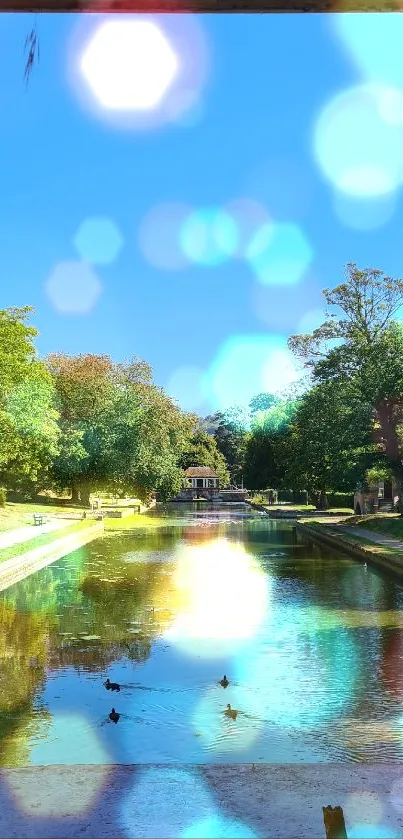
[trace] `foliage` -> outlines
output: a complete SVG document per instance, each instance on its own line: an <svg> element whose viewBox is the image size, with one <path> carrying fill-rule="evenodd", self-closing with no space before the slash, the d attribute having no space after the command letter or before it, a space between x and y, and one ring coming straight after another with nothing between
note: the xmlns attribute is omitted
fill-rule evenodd
<svg viewBox="0 0 403 839"><path fill-rule="evenodd" d="M332 491L327 493L327 497L328 501L330 507L340 509L354 509L354 493L347 493Z"/></svg>
<svg viewBox="0 0 403 839"><path fill-rule="evenodd" d="M7 499L7 492L5 488L4 487L0 487L0 507L5 507Z"/></svg>
<svg viewBox="0 0 403 839"><path fill-rule="evenodd" d="M376 447L371 439L370 428L371 407L364 403L357 403L352 397L348 381L322 383L312 388L299 400L294 417L286 435L279 440L278 452L283 468L283 482L296 489L305 488L318 507L327 507L326 493L335 487L351 491L365 470L376 456Z"/></svg>
<svg viewBox="0 0 403 839"><path fill-rule="evenodd" d="M181 486L182 476L179 460L196 423L196 417L182 413L169 397L152 382L152 373L148 364L136 358L116 365L106 356L83 355L74 357L59 354L48 357L48 365L53 375L58 396L61 421L61 450L54 463L54 475L59 486L72 486L74 499L88 504L91 491L98 489L108 490L118 493L133 492L142 500L148 500L154 491L158 491L162 500L176 493Z"/></svg>
<svg viewBox="0 0 403 839"><path fill-rule="evenodd" d="M267 411L275 405L280 401L279 397L273 394L265 392L262 392L252 398L249 404L249 408L252 415L262 411Z"/></svg>
<svg viewBox="0 0 403 839"><path fill-rule="evenodd" d="M26 323L32 308L26 307L19 309L9 309L0 311L0 473L2 482L11 490L19 490L31 495L48 484L52 459L57 454L59 433L57 422L58 414L55 408L55 393L52 380L45 366L37 357L33 341L38 332Z"/></svg>
<svg viewBox="0 0 403 839"><path fill-rule="evenodd" d="M189 440L188 446L181 456L180 464L184 470L191 466L204 466L212 468L217 474L219 478L221 487L225 487L229 485L229 473L225 459L218 448L215 438L199 428Z"/></svg>
<svg viewBox="0 0 403 839"><path fill-rule="evenodd" d="M403 301L403 281L385 276L382 272L371 269L361 271L353 264L348 264L346 282L336 287L333 291L325 290L324 294L328 305L337 307L337 313L328 316L324 324L310 335L292 336L289 340L289 347L311 368L314 380L337 388L348 383L349 404L355 407L361 404L368 407L367 417L361 416L363 438L372 439L373 451L377 450L378 456L373 459L390 469L400 489L400 497L403 492L402 434L403 422L403 369L401 363L403 348L403 330L401 324L394 322L393 317ZM330 346L329 341L336 341L337 345ZM370 468L373 464L367 462L366 467ZM351 447L356 447L353 439Z"/></svg>
<svg viewBox="0 0 403 839"><path fill-rule="evenodd" d="M247 431L250 424L250 413L239 407L235 406L224 412L218 412L205 418L202 423L202 428L215 436L214 437L218 448L225 460L230 474L231 483L240 483L243 471L247 436Z"/></svg>

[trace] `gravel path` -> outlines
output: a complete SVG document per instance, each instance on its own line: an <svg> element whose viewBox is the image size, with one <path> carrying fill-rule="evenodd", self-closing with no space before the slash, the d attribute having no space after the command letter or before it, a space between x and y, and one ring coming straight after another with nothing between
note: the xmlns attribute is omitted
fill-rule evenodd
<svg viewBox="0 0 403 839"><path fill-rule="evenodd" d="M20 528L11 530L0 534L0 549L5 548L28 541L42 534L51 532L68 526L74 522L74 519L56 518L42 525L30 525Z"/></svg>

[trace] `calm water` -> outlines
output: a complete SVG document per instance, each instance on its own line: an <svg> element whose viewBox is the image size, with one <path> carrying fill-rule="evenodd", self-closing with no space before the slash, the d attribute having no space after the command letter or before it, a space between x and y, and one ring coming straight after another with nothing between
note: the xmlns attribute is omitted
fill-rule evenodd
<svg viewBox="0 0 403 839"><path fill-rule="evenodd" d="M275 522L241 507L165 507L163 528L111 533L0 594L0 765L7 766L59 763L185 763L383 761L403 758L403 589L391 579L325 549L304 545L290 522ZM106 676L122 685L120 693L110 693L102 686ZM223 713L228 702L239 711L236 720L228 719ZM121 716L116 726L107 718L113 704ZM225 691L218 682L225 672L231 684Z"/></svg>

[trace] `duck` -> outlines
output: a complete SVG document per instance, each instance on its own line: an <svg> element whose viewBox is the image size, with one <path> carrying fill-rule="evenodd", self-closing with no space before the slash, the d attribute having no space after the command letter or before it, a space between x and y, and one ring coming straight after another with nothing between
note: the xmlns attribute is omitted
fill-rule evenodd
<svg viewBox="0 0 403 839"><path fill-rule="evenodd" d="M230 704L227 704L227 708L224 713L225 713L225 715L235 720L237 716L238 712L237 710L233 709L232 709Z"/></svg>
<svg viewBox="0 0 403 839"><path fill-rule="evenodd" d="M105 684L104 682L104 687L105 685L106 689L114 691L120 691L120 685L117 683L115 683L111 682L109 678L107 678Z"/></svg>
<svg viewBox="0 0 403 839"><path fill-rule="evenodd" d="M113 707L109 715L110 720L114 722L115 723L117 723L120 717L120 714L117 712L116 711Z"/></svg>
<svg viewBox="0 0 403 839"><path fill-rule="evenodd" d="M221 678L220 685L224 688L225 688L229 685L229 681L227 678L225 674L224 675L222 679Z"/></svg>

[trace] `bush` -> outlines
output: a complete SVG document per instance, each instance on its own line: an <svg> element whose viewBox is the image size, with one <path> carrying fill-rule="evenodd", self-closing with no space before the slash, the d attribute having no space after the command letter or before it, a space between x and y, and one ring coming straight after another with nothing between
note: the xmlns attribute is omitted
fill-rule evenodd
<svg viewBox="0 0 403 839"><path fill-rule="evenodd" d="M333 492L329 492L327 495L329 506L335 508L348 508L354 510L354 493Z"/></svg>
<svg viewBox="0 0 403 839"><path fill-rule="evenodd" d="M5 488L4 487L0 487L0 507L5 507L7 499L7 492Z"/></svg>
<svg viewBox="0 0 403 839"><path fill-rule="evenodd" d="M306 505L308 503L307 492L304 490L295 490L283 489L278 491L278 501L289 502L289 503Z"/></svg>

